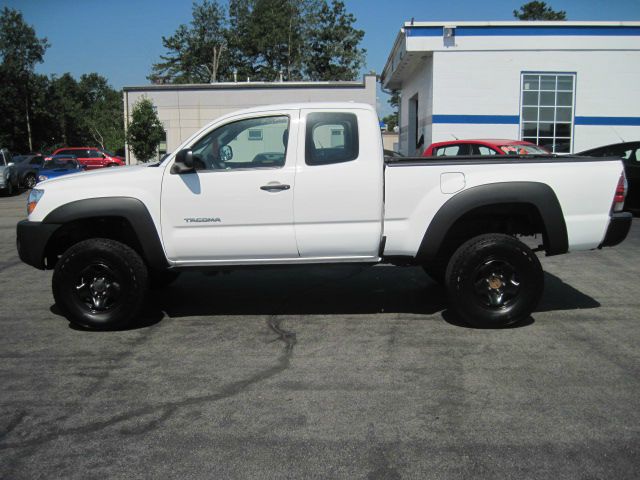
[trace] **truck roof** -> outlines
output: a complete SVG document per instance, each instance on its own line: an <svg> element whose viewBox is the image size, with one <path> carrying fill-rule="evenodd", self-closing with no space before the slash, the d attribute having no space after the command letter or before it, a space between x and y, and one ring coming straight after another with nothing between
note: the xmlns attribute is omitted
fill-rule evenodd
<svg viewBox="0 0 640 480"><path fill-rule="evenodd" d="M217 119L249 113L258 113L266 111L279 110L310 109L363 109L375 112L374 108L370 104L355 102L299 102L295 103L268 105L261 105L240 110L235 111Z"/></svg>

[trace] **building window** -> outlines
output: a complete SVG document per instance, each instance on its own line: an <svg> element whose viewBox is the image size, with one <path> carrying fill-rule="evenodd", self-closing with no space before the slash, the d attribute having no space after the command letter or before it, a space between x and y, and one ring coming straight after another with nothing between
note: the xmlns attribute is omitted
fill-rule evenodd
<svg viewBox="0 0 640 480"><path fill-rule="evenodd" d="M563 73L545 73L537 74L527 73L521 75L521 111L520 138L545 147L554 153L567 153L571 151L574 113L575 74Z"/></svg>
<svg viewBox="0 0 640 480"><path fill-rule="evenodd" d="M253 141L262 140L263 140L263 133L261 129L252 129L248 130L248 139Z"/></svg>

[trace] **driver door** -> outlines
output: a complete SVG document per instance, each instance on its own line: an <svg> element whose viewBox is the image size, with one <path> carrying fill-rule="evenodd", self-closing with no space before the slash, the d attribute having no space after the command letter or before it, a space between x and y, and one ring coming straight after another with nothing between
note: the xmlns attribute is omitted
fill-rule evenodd
<svg viewBox="0 0 640 480"><path fill-rule="evenodd" d="M163 238L168 259L179 264L205 265L229 262L266 263L270 260L295 259L299 257L293 223L293 198L295 175L295 155L299 110L287 110L233 118L198 137L191 146L196 172L172 174L170 161L163 175L161 214Z"/></svg>

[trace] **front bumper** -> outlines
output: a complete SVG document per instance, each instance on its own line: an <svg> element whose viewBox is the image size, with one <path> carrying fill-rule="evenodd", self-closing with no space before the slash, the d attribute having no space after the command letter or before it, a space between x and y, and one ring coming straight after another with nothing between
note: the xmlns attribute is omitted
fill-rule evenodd
<svg viewBox="0 0 640 480"><path fill-rule="evenodd" d="M617 245L623 241L627 236L631 226L633 215L629 212L621 212L619 213L614 213L612 216L604 238L602 242L599 246L599 248Z"/></svg>
<svg viewBox="0 0 640 480"><path fill-rule="evenodd" d="M45 249L51 237L60 226L59 224L52 224L37 222L31 222L27 220L23 220L17 223L17 248L20 259L27 264L39 269L45 269Z"/></svg>

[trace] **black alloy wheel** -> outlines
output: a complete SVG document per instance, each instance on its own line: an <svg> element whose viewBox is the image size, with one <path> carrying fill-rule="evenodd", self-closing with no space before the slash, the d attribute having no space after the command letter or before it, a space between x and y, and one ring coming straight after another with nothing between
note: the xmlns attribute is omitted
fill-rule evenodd
<svg viewBox="0 0 640 480"><path fill-rule="evenodd" d="M451 308L460 315L465 322L476 327L504 327L528 318L539 302L544 286L544 275L539 261L534 252L514 237L503 234L486 234L472 238L461 246L452 256L447 269L445 281L449 296Z"/></svg>
<svg viewBox="0 0 640 480"><path fill-rule="evenodd" d="M148 275L146 266L140 256L128 246L115 240L105 239L90 239L75 244L65 252L57 262L52 279L53 293L57 305L70 322L83 327L98 329L122 328L135 319L143 305L148 283Z"/></svg>

